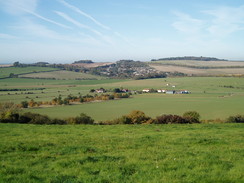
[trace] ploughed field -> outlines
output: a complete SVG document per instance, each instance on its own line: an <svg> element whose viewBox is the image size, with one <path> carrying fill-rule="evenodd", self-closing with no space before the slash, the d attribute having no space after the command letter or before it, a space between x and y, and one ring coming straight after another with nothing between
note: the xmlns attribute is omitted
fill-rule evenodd
<svg viewBox="0 0 244 183"><path fill-rule="evenodd" d="M243 142L243 124L202 124L180 125L114 125L110 126L88 125L31 125L9 124L0 124L0 182L114 182L204 182L243 182L244 178Z"/></svg>
<svg viewBox="0 0 244 183"><path fill-rule="evenodd" d="M35 79L13 78L0 80L1 90L20 89L16 91L0 91L0 102L10 102L19 103L33 99L35 101L50 101L60 95L64 98L70 95L76 96L89 94L95 95L89 92L92 89L97 89L102 87L106 89L122 88L126 88L133 91L140 91L147 88L173 90L187 90L191 92L190 94L174 94L174 95L158 93L133 94L129 99L111 100L78 104L35 108L29 108L22 111L26 112L29 111L48 115L51 117L59 117L63 118L76 116L83 112L89 115L97 121L104 120L110 120L121 116L127 114L133 110L141 110L151 117L155 117L164 114L177 114L182 115L184 112L192 110L199 112L202 119L220 119L224 120L231 115L243 114L244 92L244 78L234 77L185 77L181 78L168 78L141 80L116 80L112 79L90 80L55 80Z"/></svg>

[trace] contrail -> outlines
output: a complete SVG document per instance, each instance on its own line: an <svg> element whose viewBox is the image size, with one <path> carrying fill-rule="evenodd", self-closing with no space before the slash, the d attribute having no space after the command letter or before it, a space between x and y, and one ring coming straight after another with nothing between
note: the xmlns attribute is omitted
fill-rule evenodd
<svg viewBox="0 0 244 183"><path fill-rule="evenodd" d="M66 14L62 12L57 11L53 11L57 14L66 20L70 22L78 27L86 29L101 37L103 40L110 44L112 44L112 42L105 36L100 32L92 28L77 21L73 19Z"/></svg>
<svg viewBox="0 0 244 183"><path fill-rule="evenodd" d="M104 25L98 21L90 15L82 11L78 8L70 4L63 0L58 0L58 1L67 7L80 14L86 17L91 20L96 24L101 27L107 30L110 30L110 27Z"/></svg>
<svg viewBox="0 0 244 183"><path fill-rule="evenodd" d="M56 11L54 11L54 12L66 20L70 22L78 27L90 30L90 31L95 33L96 34L100 36L102 35L101 33L95 30L90 27L79 22L73 19L66 14L62 12Z"/></svg>
<svg viewBox="0 0 244 183"><path fill-rule="evenodd" d="M62 24L49 19L42 16L34 12L27 10L22 9L24 10L24 11L28 13L41 19L54 24L64 28L71 29L73 28L70 27Z"/></svg>

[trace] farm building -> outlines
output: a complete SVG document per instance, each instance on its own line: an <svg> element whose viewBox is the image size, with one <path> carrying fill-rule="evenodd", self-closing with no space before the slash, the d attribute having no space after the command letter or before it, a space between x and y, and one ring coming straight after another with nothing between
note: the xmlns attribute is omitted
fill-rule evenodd
<svg viewBox="0 0 244 183"><path fill-rule="evenodd" d="M149 93L150 91L150 89L143 89L142 92Z"/></svg>
<svg viewBox="0 0 244 183"><path fill-rule="evenodd" d="M166 91L167 90L159 89L156 91L159 93L165 93Z"/></svg>
<svg viewBox="0 0 244 183"><path fill-rule="evenodd" d="M176 93L183 94L187 94L191 93L187 90L182 90Z"/></svg>
<svg viewBox="0 0 244 183"><path fill-rule="evenodd" d="M174 90L168 90L167 89L166 94L175 94L176 91Z"/></svg>
<svg viewBox="0 0 244 183"><path fill-rule="evenodd" d="M100 89L96 89L95 92L98 93L105 93L107 91L105 89L101 88Z"/></svg>

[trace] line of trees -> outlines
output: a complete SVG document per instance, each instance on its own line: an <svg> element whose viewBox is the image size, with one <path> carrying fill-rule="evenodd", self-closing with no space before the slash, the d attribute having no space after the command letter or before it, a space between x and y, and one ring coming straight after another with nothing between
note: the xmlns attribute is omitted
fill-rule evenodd
<svg viewBox="0 0 244 183"><path fill-rule="evenodd" d="M188 124L201 123L200 118L200 114L195 111L191 111L185 112L182 116L169 114L166 114L152 118L146 115L144 112L136 110L126 115L124 115L119 118L112 120L95 122L91 117L83 113L82 112L79 116L62 119L57 118L51 119L46 115L42 115L37 113L33 113L29 112L25 113L20 112L18 107L12 103L2 103L0 106L0 123L10 123L33 124L58 124L62 125L69 124L92 124L105 125L128 124ZM244 115L236 115L228 117L225 122L234 123L244 123Z"/></svg>
<svg viewBox="0 0 244 183"><path fill-rule="evenodd" d="M34 99L32 99L28 102L29 101L22 101L20 104L16 105L20 108L37 107L44 105L68 105L71 103L82 103L96 101L102 101L118 99L125 98L129 98L131 94L129 93L114 93L112 94L103 94L99 95L95 94L96 95L90 95L88 94L84 96L77 96L69 95L63 99L61 95L60 95L57 97L56 97L50 101L34 101Z"/></svg>

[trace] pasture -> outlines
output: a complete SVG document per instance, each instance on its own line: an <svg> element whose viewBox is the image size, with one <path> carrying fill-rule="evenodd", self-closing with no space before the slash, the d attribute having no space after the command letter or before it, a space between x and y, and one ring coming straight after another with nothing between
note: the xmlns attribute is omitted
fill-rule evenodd
<svg viewBox="0 0 244 183"><path fill-rule="evenodd" d="M230 182L234 183L243 182L244 178L243 170L244 166L243 155L244 155L243 146L243 124L209 124L175 125L119 125L111 126L69 125L65 126L55 125L51 126L39 125L0 124L0 176L0 182L51 182L55 183L62 182L136 182L140 183L149 182L153 183L160 182Z"/></svg>
<svg viewBox="0 0 244 183"><path fill-rule="evenodd" d="M33 108L25 109L24 111L36 112L42 114L46 114L52 117L63 117L61 118L76 116L83 112L89 115L97 121L114 119L122 115L127 114L133 110L140 110L152 117L164 114L177 114L182 115L185 111L194 110L200 113L202 118L206 120L213 119L224 119L231 115L243 114L244 90L244 78L224 77L186 77L182 78L166 78L162 79L134 80L54 80L28 79L23 79L19 78L13 79L0 80L1 88L29 88L29 91L1 91L0 94L0 98L1 102L6 102L11 101L19 104L22 101L34 99L36 101L49 101L58 96L66 97L71 94L76 96L88 94L90 89L94 89L102 87L106 89L121 88L119 87L127 88L131 90L141 90L145 88L164 89L171 89L174 85L176 90L189 90L191 94L181 95L183 94L170 95L157 93L132 95L132 97L128 99L117 100L101 102L95 102L64 106L56 106L40 108ZM42 90L30 90L34 88L45 88ZM28 92L32 92L32 94L28 94Z"/></svg>
<svg viewBox="0 0 244 183"><path fill-rule="evenodd" d="M55 71L60 70L56 68L42 67L3 67L5 68L0 68L0 78L3 78L10 77L8 76L12 73L16 75L22 74L33 73L40 72Z"/></svg>
<svg viewBox="0 0 244 183"><path fill-rule="evenodd" d="M79 80L96 79L105 79L104 77L92 75L91 74L87 74L79 72L75 72L63 70L59 70L59 71L48 72L38 73L26 74L21 76L21 77L34 78L44 78L49 79L49 78L61 80Z"/></svg>

